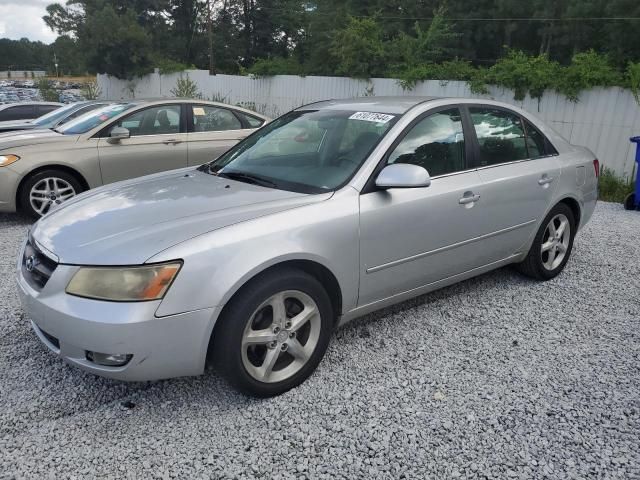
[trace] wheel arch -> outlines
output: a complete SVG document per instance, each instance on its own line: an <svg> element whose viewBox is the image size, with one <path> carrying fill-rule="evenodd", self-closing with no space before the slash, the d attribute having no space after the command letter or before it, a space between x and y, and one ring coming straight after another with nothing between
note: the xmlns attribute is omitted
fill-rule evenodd
<svg viewBox="0 0 640 480"><path fill-rule="evenodd" d="M46 170L58 170L73 176L82 186L84 190L88 190L90 187L85 177L77 170L69 166L58 164L48 164L46 165L41 165L25 174L20 181L15 194L16 205L18 208L22 207L20 204L20 197L23 186L30 177Z"/></svg>
<svg viewBox="0 0 640 480"><path fill-rule="evenodd" d="M252 281L265 274L280 269L291 268L295 268L311 275L319 281L326 290L329 296L334 314L334 326L338 325L342 310L343 294L339 283L333 272L326 266L315 260L299 258L293 259L285 259L269 265L265 265L252 272L234 287L227 297L223 307L218 315L208 340L208 344L206 354L205 364L211 363L212 359L212 354L211 350L217 330L221 324L220 320L224 315L226 310L234 298L241 293L242 289Z"/></svg>
<svg viewBox="0 0 640 480"><path fill-rule="evenodd" d="M562 203L566 204L571 210L574 216L575 224L577 228L579 228L582 215L582 211L579 201L572 197L568 196L560 199L555 205Z"/></svg>

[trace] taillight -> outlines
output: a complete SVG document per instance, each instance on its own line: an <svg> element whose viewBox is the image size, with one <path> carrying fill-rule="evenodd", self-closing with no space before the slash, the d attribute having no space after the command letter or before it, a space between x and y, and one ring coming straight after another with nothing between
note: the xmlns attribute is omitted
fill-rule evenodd
<svg viewBox="0 0 640 480"><path fill-rule="evenodd" d="M594 158L593 163L596 178L599 178L600 171L600 167L599 160Z"/></svg>

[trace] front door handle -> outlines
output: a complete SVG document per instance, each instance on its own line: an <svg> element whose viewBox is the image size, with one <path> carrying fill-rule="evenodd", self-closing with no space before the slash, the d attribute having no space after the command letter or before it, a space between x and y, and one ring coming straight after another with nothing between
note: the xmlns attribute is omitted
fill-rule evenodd
<svg viewBox="0 0 640 480"><path fill-rule="evenodd" d="M465 205L472 204L480 200L480 196L479 194L475 194L472 192L465 192L464 196L458 200L460 205Z"/></svg>
<svg viewBox="0 0 640 480"><path fill-rule="evenodd" d="M541 178L538 180L538 184L542 186L548 185L554 181L554 178L547 175L548 174L543 174Z"/></svg>
<svg viewBox="0 0 640 480"><path fill-rule="evenodd" d="M173 139L167 139L169 140L165 140L162 142L166 145L175 145L181 143L181 140Z"/></svg>

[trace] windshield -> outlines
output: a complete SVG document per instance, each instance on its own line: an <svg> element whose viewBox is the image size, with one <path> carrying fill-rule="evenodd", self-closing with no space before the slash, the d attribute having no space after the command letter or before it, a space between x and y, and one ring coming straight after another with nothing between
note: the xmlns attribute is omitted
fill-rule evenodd
<svg viewBox="0 0 640 480"><path fill-rule="evenodd" d="M71 121L66 124L55 129L56 132L68 135L81 134L86 132L98 126L128 109L132 108L136 104L130 103L121 103L119 104L109 105L89 112Z"/></svg>
<svg viewBox="0 0 640 480"><path fill-rule="evenodd" d="M60 119L64 118L70 113L79 107L75 104L68 104L39 117L31 122L34 124L40 126L44 126L57 123L56 122Z"/></svg>
<svg viewBox="0 0 640 480"><path fill-rule="evenodd" d="M309 110L291 112L270 123L234 147L208 166L211 173L221 176L280 189L310 193L317 193L334 190L349 180L397 119L397 116L378 113L330 110Z"/></svg>

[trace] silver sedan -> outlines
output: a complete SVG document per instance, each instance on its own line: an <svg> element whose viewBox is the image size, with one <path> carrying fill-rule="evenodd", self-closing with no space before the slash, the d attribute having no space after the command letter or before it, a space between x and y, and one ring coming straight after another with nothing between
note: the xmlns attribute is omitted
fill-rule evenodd
<svg viewBox="0 0 640 480"><path fill-rule="evenodd" d="M302 107L266 125L213 162L97 188L63 204L34 224L18 258L17 275L22 302L39 340L68 363L97 374L123 380L146 380L201 374L210 363L241 391L258 396L277 395L303 382L320 363L336 326L372 311L509 264L535 279L548 280L559 274L568 262L576 232L589 221L596 203L599 166L596 157L585 148L571 145L528 112L496 102L460 99L370 98L321 102Z"/></svg>

